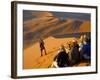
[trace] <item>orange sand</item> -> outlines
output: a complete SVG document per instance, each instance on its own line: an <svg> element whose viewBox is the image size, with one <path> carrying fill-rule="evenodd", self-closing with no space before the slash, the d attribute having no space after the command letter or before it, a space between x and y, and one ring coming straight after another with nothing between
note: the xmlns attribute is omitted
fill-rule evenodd
<svg viewBox="0 0 100 80"><path fill-rule="evenodd" d="M24 56L23 63L24 63L23 66L24 64L23 68L25 69L40 68L46 68L50 66L52 62L54 57L56 54L58 49L62 44L65 45L66 45L67 42L73 39L74 38L69 38L57 39L59 38L56 39L52 37L48 37L48 38L44 40L47 53L47 55L43 54L45 55L41 57L40 46L39 48L39 43L33 44L32 46L25 49L23 55L24 53L23 58Z"/></svg>

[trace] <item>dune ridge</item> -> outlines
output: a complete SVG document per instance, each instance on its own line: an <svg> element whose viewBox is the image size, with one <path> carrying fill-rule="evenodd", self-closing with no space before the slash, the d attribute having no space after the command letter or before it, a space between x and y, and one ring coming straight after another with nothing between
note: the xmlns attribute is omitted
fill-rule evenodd
<svg viewBox="0 0 100 80"><path fill-rule="evenodd" d="M40 37L47 38L48 36L52 36L54 37L58 35L72 34L76 33L89 32L90 32L91 28L90 30L90 21L85 20L87 21L78 20L70 18L63 20L60 19L54 16L53 15L54 14L47 12L40 12L38 16L38 14L36 15L35 13L36 18L29 20L25 21L24 24L24 48L26 48L32 44L36 42L37 42ZM52 14L52 16L50 16L51 14Z"/></svg>

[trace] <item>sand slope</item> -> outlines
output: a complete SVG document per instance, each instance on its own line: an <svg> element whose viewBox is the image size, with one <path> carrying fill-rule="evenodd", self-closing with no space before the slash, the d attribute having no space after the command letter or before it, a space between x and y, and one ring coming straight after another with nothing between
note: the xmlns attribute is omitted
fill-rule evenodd
<svg viewBox="0 0 100 80"><path fill-rule="evenodd" d="M44 40L46 49L47 51L47 55L43 54L45 55L41 57L40 46L39 48L39 43L37 43L28 48L24 49L24 67L25 69L38 68L42 68L40 67L46 68L50 65L51 65L52 62L54 57L56 54L58 49L62 44L65 45L66 45L66 44L68 41L73 39L74 38L69 38L65 39L67 38L61 39L56 39L52 37L48 37L48 38Z"/></svg>
<svg viewBox="0 0 100 80"><path fill-rule="evenodd" d="M24 50L24 60L23 58L24 62L24 67L22 68L26 69L41 68L48 68L52 63L55 56L56 55L59 48L62 44L65 45L66 45L66 43L74 39L75 38L68 38L60 39L56 39L52 37L49 37L43 41L45 41L45 46L47 51L47 55L43 54L43 56L41 56L39 45L39 43L37 43L28 48ZM86 63L81 63L78 65L74 65L77 66L84 66L88 64Z"/></svg>

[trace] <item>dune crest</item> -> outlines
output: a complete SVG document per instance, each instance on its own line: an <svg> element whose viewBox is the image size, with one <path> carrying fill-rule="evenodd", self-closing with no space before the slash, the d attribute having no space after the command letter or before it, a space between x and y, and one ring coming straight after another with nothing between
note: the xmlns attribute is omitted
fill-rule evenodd
<svg viewBox="0 0 100 80"><path fill-rule="evenodd" d="M33 12L32 15L36 17L49 17L53 16L53 14L49 12Z"/></svg>
<svg viewBox="0 0 100 80"><path fill-rule="evenodd" d="M67 37L63 35L70 34L83 33L87 32L89 33L91 29L90 28L91 24L90 26L90 21L83 21L72 19L67 19L63 21L62 22L59 18L55 17L39 17L31 20L29 20L24 22L24 46L25 44L24 48L26 48L32 44L36 42L37 42L37 40L41 37L47 38L49 36L57 37L62 36Z"/></svg>

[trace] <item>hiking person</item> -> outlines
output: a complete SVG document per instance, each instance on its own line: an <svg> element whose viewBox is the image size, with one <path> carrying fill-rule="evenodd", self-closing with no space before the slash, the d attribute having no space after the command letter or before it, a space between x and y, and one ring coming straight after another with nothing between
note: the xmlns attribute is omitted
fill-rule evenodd
<svg viewBox="0 0 100 80"><path fill-rule="evenodd" d="M45 47L44 44L45 46L43 39L41 39L41 37L39 42L40 46L41 56L43 56L43 50L46 56L46 53L47 55Z"/></svg>

